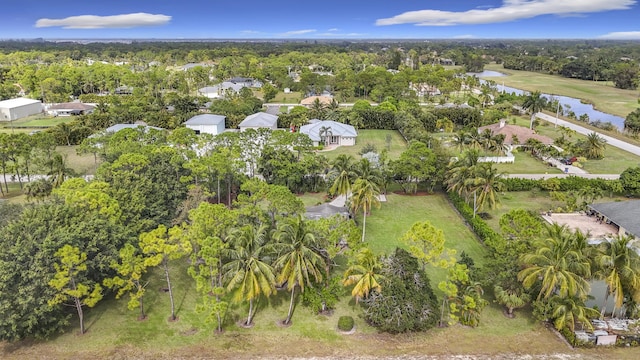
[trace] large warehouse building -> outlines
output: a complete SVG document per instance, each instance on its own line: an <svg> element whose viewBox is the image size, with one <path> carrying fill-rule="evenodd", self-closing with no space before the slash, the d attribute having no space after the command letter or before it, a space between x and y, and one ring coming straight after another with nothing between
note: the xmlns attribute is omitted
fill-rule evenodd
<svg viewBox="0 0 640 360"><path fill-rule="evenodd" d="M42 103L38 100L26 98L17 98L1 101L0 102L0 121L12 121L32 115L41 113L43 109Z"/></svg>

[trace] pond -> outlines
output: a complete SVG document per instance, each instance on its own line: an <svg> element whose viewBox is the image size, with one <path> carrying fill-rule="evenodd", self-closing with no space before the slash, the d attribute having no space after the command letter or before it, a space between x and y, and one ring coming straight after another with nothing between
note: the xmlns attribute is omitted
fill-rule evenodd
<svg viewBox="0 0 640 360"><path fill-rule="evenodd" d="M594 109L592 104L588 104L582 103L580 99L565 96L545 94L541 94L548 99L554 99L559 101L564 111L564 115L567 115L569 111L573 111L578 119L583 114L588 115L590 123L591 122L599 121L604 123L608 122L614 125L621 130L624 128L624 118L610 114ZM529 92L519 89L499 84L499 80L495 80L497 90L501 92L514 93L518 95L528 94ZM485 71L478 73L467 73L470 75L474 75L481 79L488 77L498 77L509 76L501 72L485 70Z"/></svg>

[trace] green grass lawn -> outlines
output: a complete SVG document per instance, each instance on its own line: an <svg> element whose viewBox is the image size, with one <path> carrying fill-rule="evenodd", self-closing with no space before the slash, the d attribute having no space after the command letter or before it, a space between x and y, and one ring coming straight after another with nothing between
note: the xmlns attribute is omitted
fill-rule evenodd
<svg viewBox="0 0 640 360"><path fill-rule="evenodd" d="M79 175L93 175L100 164L100 159L98 159L97 165L93 155L94 154L87 154L77 155L77 146L71 145L73 146L60 146L56 147L56 151L61 154L66 158L67 164L70 167Z"/></svg>
<svg viewBox="0 0 640 360"><path fill-rule="evenodd" d="M556 173L561 173L561 170L555 167L549 166L539 159L533 157L529 152L517 151L513 154L515 158L514 163L497 163L492 165L499 170L498 171L510 174L533 174Z"/></svg>
<svg viewBox="0 0 640 360"><path fill-rule="evenodd" d="M301 99L302 99L302 94L299 92L295 92L285 93L281 91L275 96L276 97L269 102L274 103L278 103L295 104L299 104Z"/></svg>
<svg viewBox="0 0 640 360"><path fill-rule="evenodd" d="M530 91L534 91L538 90L544 93L568 96L585 100L593 104L598 110L625 118L629 113L638 108L637 97L637 91L631 90L624 90L615 88L611 82L598 82L565 78L558 76L544 74L533 72L510 70L504 69L501 64L487 64L484 69L503 72L510 76L487 78L512 87Z"/></svg>
<svg viewBox="0 0 640 360"><path fill-rule="evenodd" d="M405 247L399 240L411 227L415 222L427 221L444 232L446 242L445 247L456 249L458 255L463 251L473 258L477 265L481 265L484 261L485 249L476 238L474 234L465 226L462 219L452 207L444 194L438 193L432 195L420 196L393 194L387 194L387 202L382 203L380 209L373 209L371 215L367 217L366 232L366 240L373 251L379 254L389 254L397 247ZM447 272L440 269L428 269L434 288L445 278ZM361 214L358 218L359 224L363 223Z"/></svg>
<svg viewBox="0 0 640 360"><path fill-rule="evenodd" d="M330 160L335 159L338 155L343 154L351 155L356 158L360 158L359 151L367 144L372 144L377 150L378 153L387 148L386 141L386 137L389 133L392 137L389 153L389 159L397 159L404 150L406 150L406 142L402 137L398 131L392 130L359 130L355 146L341 146L332 150L320 152Z"/></svg>

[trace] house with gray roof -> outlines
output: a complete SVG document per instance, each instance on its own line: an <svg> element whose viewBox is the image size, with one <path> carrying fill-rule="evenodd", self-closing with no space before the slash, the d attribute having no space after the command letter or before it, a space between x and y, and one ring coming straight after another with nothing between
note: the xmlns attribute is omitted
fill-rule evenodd
<svg viewBox="0 0 640 360"><path fill-rule="evenodd" d="M601 203L591 204L589 208L593 211L602 219L618 227L618 234L623 236L628 235L634 236L636 239L640 239L640 200L630 200L626 201Z"/></svg>
<svg viewBox="0 0 640 360"><path fill-rule="evenodd" d="M306 208L305 217L309 219L314 220L325 218L330 218L336 215L338 215L346 219L348 219L350 216L349 210L345 207L332 205L329 203L324 203L319 205Z"/></svg>
<svg viewBox="0 0 640 360"><path fill-rule="evenodd" d="M134 129L143 128L146 132L150 129L159 130L164 130L163 128L141 124L116 124L114 125L109 127L104 130L104 132L109 133L115 133L121 130L126 129Z"/></svg>
<svg viewBox="0 0 640 360"><path fill-rule="evenodd" d="M265 128L273 130L277 130L277 124L278 116L274 115L264 112L260 112L247 116L238 126L241 132L245 131L248 129L256 129Z"/></svg>
<svg viewBox="0 0 640 360"><path fill-rule="evenodd" d="M201 114L195 116L184 122L185 126L193 130L198 134L205 133L216 135L221 134L225 129L225 121L226 117L221 115L207 114Z"/></svg>
<svg viewBox="0 0 640 360"><path fill-rule="evenodd" d="M50 115L57 116L61 116L84 115L89 114L93 112L96 106L87 104L80 102L67 102L63 103L60 103L48 106L47 111Z"/></svg>
<svg viewBox="0 0 640 360"><path fill-rule="evenodd" d="M322 143L326 145L353 146L356 142L357 132L353 126L330 120L325 120L311 119L307 125L303 125L300 129L300 133L307 134L313 142L314 146L317 146Z"/></svg>
<svg viewBox="0 0 640 360"><path fill-rule="evenodd" d="M209 86L198 89L198 93L199 95L214 99L224 98L226 93L229 91L232 91L238 94L242 88L247 87L243 84L239 83L238 84L231 82L226 81L212 86Z"/></svg>

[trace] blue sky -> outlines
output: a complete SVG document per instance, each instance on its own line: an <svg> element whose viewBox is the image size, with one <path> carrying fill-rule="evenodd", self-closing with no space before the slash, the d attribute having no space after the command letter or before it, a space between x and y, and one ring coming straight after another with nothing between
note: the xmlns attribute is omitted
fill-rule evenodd
<svg viewBox="0 0 640 360"><path fill-rule="evenodd" d="M637 0L441 0L329 0L317 1L263 0L31 0L2 0L0 7L0 39L25 39L41 37L47 39L138 38L303 38L307 39L434 38L533 38L640 39L640 6Z"/></svg>

